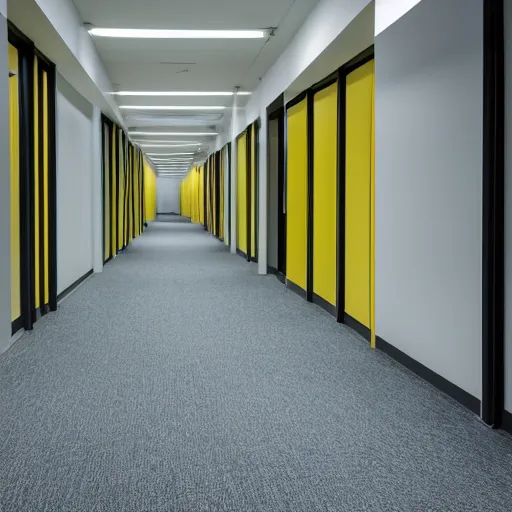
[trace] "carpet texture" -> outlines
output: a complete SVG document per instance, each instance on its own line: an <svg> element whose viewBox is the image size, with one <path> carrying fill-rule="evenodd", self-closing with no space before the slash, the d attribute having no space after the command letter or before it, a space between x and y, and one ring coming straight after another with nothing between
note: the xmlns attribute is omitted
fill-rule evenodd
<svg viewBox="0 0 512 512"><path fill-rule="evenodd" d="M356 511L510 511L512 507L512 439L504 433L489 430L477 418L379 352L370 350L366 341L319 309L287 290L274 276L258 277L256 266L233 254L199 226L180 222L156 222L122 254L65 300L57 312L45 317L0 358L0 508L1 512L84 511L146 512L253 511L269 512Z"/></svg>

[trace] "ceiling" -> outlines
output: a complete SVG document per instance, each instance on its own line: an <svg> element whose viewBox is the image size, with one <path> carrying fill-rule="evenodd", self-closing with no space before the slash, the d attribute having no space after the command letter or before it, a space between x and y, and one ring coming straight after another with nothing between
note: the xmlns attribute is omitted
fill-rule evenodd
<svg viewBox="0 0 512 512"><path fill-rule="evenodd" d="M105 65L116 90L147 91L233 91L237 85L243 91L252 91L284 50L319 0L73 0L83 21L99 27L112 28L179 29L260 29L276 27L275 35L266 39L236 40L149 39L119 39L92 37ZM175 112L123 110L126 123L130 130L158 132L191 132L196 131L220 133L228 129L233 97L151 97L115 96L119 105L140 105L149 106L168 105L221 106L226 108L216 111L183 111ZM213 146L216 137L184 137L180 138L200 142L204 150L203 157ZM239 96L237 103L242 106L247 103L249 96ZM168 136L165 140L180 140L178 136ZM155 140L154 136L140 137Z"/></svg>

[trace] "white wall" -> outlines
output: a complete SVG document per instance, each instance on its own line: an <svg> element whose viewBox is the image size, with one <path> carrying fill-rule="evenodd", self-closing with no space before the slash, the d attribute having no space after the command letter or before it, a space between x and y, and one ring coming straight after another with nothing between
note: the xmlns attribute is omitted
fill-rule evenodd
<svg viewBox="0 0 512 512"><path fill-rule="evenodd" d="M375 40L376 70L375 102L376 112L376 334L397 348L476 397L481 398L481 297L482 263L481 259L482 207L482 71L483 67L482 0L423 0L406 15L380 34Z"/></svg>
<svg viewBox="0 0 512 512"><path fill-rule="evenodd" d="M57 292L60 293L93 268L93 220L98 213L93 211L93 199L92 192L94 172L101 173L101 168L93 168L93 156L92 126L93 106L75 91L61 76L57 74L57 110L56 114L57 136L57 251L58 278Z"/></svg>
<svg viewBox="0 0 512 512"><path fill-rule="evenodd" d="M157 177L157 213L180 213L180 191L181 179L162 177Z"/></svg>
<svg viewBox="0 0 512 512"><path fill-rule="evenodd" d="M505 51L505 166L505 281L505 395L505 409L512 413L512 255L512 130L512 2L504 2Z"/></svg>
<svg viewBox="0 0 512 512"><path fill-rule="evenodd" d="M375 35L379 34L404 15L422 0L375 0Z"/></svg>
<svg viewBox="0 0 512 512"><path fill-rule="evenodd" d="M10 224L10 171L9 108L9 94L8 73L4 72L0 79L0 91L4 91L0 96L0 153L2 157L0 161L0 288L0 353L4 352L11 345L11 265ZM5 18L0 15L0 69L8 70L7 42L7 23Z"/></svg>

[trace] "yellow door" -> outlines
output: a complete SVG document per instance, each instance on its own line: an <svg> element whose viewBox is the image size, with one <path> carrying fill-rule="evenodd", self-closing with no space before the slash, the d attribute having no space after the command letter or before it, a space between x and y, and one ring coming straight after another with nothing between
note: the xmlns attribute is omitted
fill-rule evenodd
<svg viewBox="0 0 512 512"><path fill-rule="evenodd" d="M10 197L11 201L10 214L10 228L11 264L11 321L17 320L21 315L20 280L20 173L19 107L18 50L10 44L8 46L8 69L14 73L9 79L9 109L10 131Z"/></svg>
<svg viewBox="0 0 512 512"><path fill-rule="evenodd" d="M237 248L245 254L247 254L247 169L247 160L246 156L247 140L247 134L245 131L237 140Z"/></svg>
<svg viewBox="0 0 512 512"><path fill-rule="evenodd" d="M372 222L373 201L372 194L373 144L373 101L374 79L374 61L372 60L353 71L347 76L346 87L346 193L345 214L346 218L345 239L345 312L367 328L371 328L372 266L372 253L373 249Z"/></svg>
<svg viewBox="0 0 512 512"><path fill-rule="evenodd" d="M337 87L336 83L316 93L313 100L314 132L313 142L314 146L313 179L313 290L314 294L336 307L337 272L336 267L337 251L336 247L337 209Z"/></svg>
<svg viewBox="0 0 512 512"><path fill-rule="evenodd" d="M287 110L287 183L286 206L286 269L287 279L304 290L306 290L307 270L307 188L308 159L307 146L307 100L305 99Z"/></svg>

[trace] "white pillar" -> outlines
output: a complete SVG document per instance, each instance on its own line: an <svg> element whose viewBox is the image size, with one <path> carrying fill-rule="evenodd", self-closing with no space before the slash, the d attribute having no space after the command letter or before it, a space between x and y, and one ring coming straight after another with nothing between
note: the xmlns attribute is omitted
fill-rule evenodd
<svg viewBox="0 0 512 512"><path fill-rule="evenodd" d="M237 119L238 115L237 106L237 96L236 93L233 97L232 115L231 122L231 193L230 191L231 199L231 226L230 247L230 251L232 254L236 254L237 242L237 188L237 147L236 138L238 134L236 133L238 124Z"/></svg>
<svg viewBox="0 0 512 512"><path fill-rule="evenodd" d="M92 156L92 210L93 214L92 225L92 236L93 244L92 248L93 254L93 269L95 273L101 273L103 269L103 216L102 203L103 199L102 180L102 134L101 111L98 106L93 106L91 146Z"/></svg>
<svg viewBox="0 0 512 512"><path fill-rule="evenodd" d="M11 220L10 205L10 137L9 114L9 82L8 71L7 21L4 16L0 14L0 67L3 71L0 75L0 194L0 354L8 349L11 343L11 261L10 224ZM0 2L4 4L2 12L5 12L5 2Z"/></svg>
<svg viewBox="0 0 512 512"><path fill-rule="evenodd" d="M267 117L266 108L262 108L260 114L260 121L258 163L258 176L259 180L258 195L259 199L258 206L258 275L267 275Z"/></svg>

